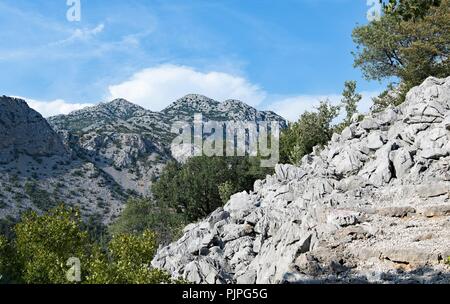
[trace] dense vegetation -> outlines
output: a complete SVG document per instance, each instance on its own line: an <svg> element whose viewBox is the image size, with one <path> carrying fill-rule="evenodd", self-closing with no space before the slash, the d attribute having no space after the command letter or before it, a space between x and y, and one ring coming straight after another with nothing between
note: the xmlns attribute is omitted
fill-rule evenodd
<svg viewBox="0 0 450 304"><path fill-rule="evenodd" d="M27 183L24 190L36 207L48 211L42 215L32 212L23 215L18 224L16 219L8 218L0 221L0 282L17 283L71 283L66 276L71 267L66 261L74 257L81 261L81 283L174 283L168 274L151 268L149 264L159 243L167 243L180 235L182 229L186 224L204 217L225 203L233 193L252 189L255 180L263 178L272 171L260 166L258 158L236 157L196 157L190 159L184 164L170 161L152 188L153 197L129 200L121 216L107 229L94 219L81 220L78 211L55 206L57 199L33 182ZM375 111L403 102L405 94L411 87L421 83L427 76L445 77L450 75L449 47L450 39L450 0L390 0L381 1L384 5L384 13L380 20L355 28L352 36L358 48L355 53L355 66L361 68L367 79L393 81L386 91L374 99ZM345 83L341 105L333 105L323 100L315 111L306 111L282 133L280 145L281 162L298 164L305 155L312 152L314 147L326 145L333 135L340 132L358 118L357 107L362 97L357 91L356 82L349 81ZM342 110L344 114L342 121L335 122Z"/></svg>
<svg viewBox="0 0 450 304"><path fill-rule="evenodd" d="M25 214L21 220L14 228L14 237L8 239L0 235L0 272L2 281L11 283L54 284L79 283L119 284L124 283L138 284L143 283L174 283L169 275L159 270L153 269L149 265L157 247L156 236L153 232L145 231L139 235L123 234L114 235L105 248L89 238L87 231L82 229L82 222L78 211L60 206L50 210L42 215L32 212ZM74 258L80 260L80 282L71 280L71 264L67 262Z"/></svg>
<svg viewBox="0 0 450 304"><path fill-rule="evenodd" d="M358 45L355 54L355 67L361 68L366 78L370 80L389 80L397 83L397 91L394 97L386 92L381 97L388 97L388 99L380 98L375 100L375 110L381 110L390 104L396 105L403 102L406 93L412 87L418 85L429 76L446 77L450 75L449 45L450 41L450 0L391 0L387 1L379 1L384 3L384 13L378 21L373 21L366 25L356 27L353 32L353 40Z"/></svg>

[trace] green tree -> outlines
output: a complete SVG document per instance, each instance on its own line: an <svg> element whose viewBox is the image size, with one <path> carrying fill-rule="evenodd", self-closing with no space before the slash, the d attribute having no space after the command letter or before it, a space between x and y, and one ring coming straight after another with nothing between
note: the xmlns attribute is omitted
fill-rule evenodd
<svg viewBox="0 0 450 304"><path fill-rule="evenodd" d="M322 101L314 113L307 111L301 115L298 121L290 124L288 128L282 133L280 140L280 157L282 162L296 164L300 162L303 156L312 152L315 146L323 146L330 140L334 130L332 122L339 115L339 106L333 106L327 101Z"/></svg>
<svg viewBox="0 0 450 304"><path fill-rule="evenodd" d="M412 87L419 84L429 76L442 77L447 77L450 73L449 45L450 41L450 0L434 1L401 0L385 3L384 15L377 21L373 21L366 25L356 27L353 32L353 39L357 46L356 52L354 52L355 66L361 68L365 77L370 80L396 79L402 82L400 98Z"/></svg>
<svg viewBox="0 0 450 304"><path fill-rule="evenodd" d="M109 228L110 234L114 235L127 234L139 235L140 234L147 230L153 231L157 234L159 243L166 244L172 241L176 238L180 236L182 228L187 224L182 214L178 213L173 209L168 206L162 205L153 200L147 198L145 199L130 199L127 203L125 208L118 218Z"/></svg>
<svg viewBox="0 0 450 304"><path fill-rule="evenodd" d="M69 283L66 278L66 273L69 267L65 266L68 259L72 257L79 258L82 263L87 261L88 256L89 242L87 233L81 230L81 220L78 211L60 206L41 216L35 212L31 212L25 215L20 223L16 225L15 230L16 236L14 245L16 253L15 257L20 265L20 280L26 283L52 284Z"/></svg>
<svg viewBox="0 0 450 304"><path fill-rule="evenodd" d="M342 105L343 105L346 112L346 116L344 120L345 125L350 125L353 115L357 113L358 111L357 109L358 105L362 98L362 95L356 92L357 85L356 81L346 81L344 86L344 90L342 94L343 97L341 101Z"/></svg>
<svg viewBox="0 0 450 304"><path fill-rule="evenodd" d="M152 191L156 202L161 206L166 206L182 214L187 222L195 221L209 214L217 208L223 205L223 201L219 190L219 186L227 182L231 183L233 190L237 192L252 189L255 180L263 178L273 169L261 168L258 158L238 157L209 157L203 156L190 158L184 165L170 163L163 172L160 178L152 187Z"/></svg>
<svg viewBox="0 0 450 304"><path fill-rule="evenodd" d="M441 4L441 0L380 0L380 1L383 5L384 13L391 15L396 15L400 17L404 20L415 20L420 19L426 16L427 12L433 7L437 7Z"/></svg>
<svg viewBox="0 0 450 304"><path fill-rule="evenodd" d="M156 235L150 231L144 231L141 235L123 234L117 235L113 237L108 246L108 252L105 254L99 249L94 250L88 265L88 273L85 283L92 284L148 284L173 283L172 279L166 272L156 269L151 268L150 262L155 253L157 248Z"/></svg>
<svg viewBox="0 0 450 304"><path fill-rule="evenodd" d="M134 284L177 283L166 272L151 268L150 263L158 246L156 233L146 230L139 234L119 234L114 236L105 248L89 239L88 232L84 230L79 213L75 210L59 206L42 215L33 212L27 213L15 227L15 237L9 241L4 237L0 236L0 274L5 276L7 282L38 284L65 284L70 283L65 276L70 267L65 264L72 256L81 260L81 283L88 284Z"/></svg>

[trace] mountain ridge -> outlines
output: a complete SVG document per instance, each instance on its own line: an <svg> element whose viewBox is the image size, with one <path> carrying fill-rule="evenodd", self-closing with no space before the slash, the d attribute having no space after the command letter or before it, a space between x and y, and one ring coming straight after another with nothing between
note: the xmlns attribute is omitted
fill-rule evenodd
<svg viewBox="0 0 450 304"><path fill-rule="evenodd" d="M97 217L103 222L110 222L120 213L127 198L133 196L149 196L152 183L162 171L166 163L173 158L170 148L170 144L175 135L171 133L171 124L178 119L189 121L193 120L192 113L202 110L205 119L235 120L243 117L254 122L275 117L283 127L286 121L275 113L268 116L241 102L220 108L221 103L201 95L192 94L181 98L166 108L167 112L154 112L120 98L72 112L66 115L53 116L46 119L28 106L25 100L7 97L0 97L0 117L17 112L22 120L24 129L20 130L4 118L0 120L0 136L7 134L0 146L0 169L7 171L0 179L0 205L6 205L0 212L0 218L10 215L16 216L22 211L28 209L45 210L56 202L52 201L48 206L42 201L55 194L56 199L81 208L84 214ZM34 197L33 191L24 191L26 185L35 192L40 193L42 197ZM23 137L22 149L10 140L17 141ZM13 153L15 161L4 156ZM228 109L235 109L229 116ZM46 149L48 153L37 153ZM1 156L5 160L1 166ZM38 122L33 126L33 119Z"/></svg>

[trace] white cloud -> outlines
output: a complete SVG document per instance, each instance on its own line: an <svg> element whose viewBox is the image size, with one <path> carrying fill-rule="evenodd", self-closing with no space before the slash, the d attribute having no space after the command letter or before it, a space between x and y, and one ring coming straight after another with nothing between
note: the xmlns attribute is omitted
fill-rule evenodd
<svg viewBox="0 0 450 304"><path fill-rule="evenodd" d="M329 100L331 104L338 105L343 97L339 94L330 94L326 95L301 95L279 99L271 103L267 107L268 109L273 111L290 121L297 121L300 115L306 111L312 111L319 105L320 101L325 100ZM372 98L379 95L379 92L361 92L363 98L359 104L358 109L360 113L368 113L372 104Z"/></svg>
<svg viewBox="0 0 450 304"><path fill-rule="evenodd" d="M109 86L109 99L123 98L154 111L160 111L179 98L192 93L201 94L219 101L223 101L227 99L236 99L241 100L252 106L256 106L262 102L266 97L266 92L256 85L251 83L244 78L226 73L213 71L209 72L201 72L187 66L167 65L163 65L152 68L145 69L136 73L128 80L119 84Z"/></svg>
<svg viewBox="0 0 450 304"><path fill-rule="evenodd" d="M102 23L91 29L88 28L84 29L76 29L73 34L72 37L82 39L84 39L92 37L104 31L104 24Z"/></svg>
<svg viewBox="0 0 450 304"><path fill-rule="evenodd" d="M47 45L50 46L58 46L68 44L77 41L85 41L90 39L94 37L103 32L105 27L103 23L102 23L93 28L78 28L72 31L71 35L68 38L54 42L53 42Z"/></svg>
<svg viewBox="0 0 450 304"><path fill-rule="evenodd" d="M61 99L59 99L52 101L40 101L21 97L17 97L26 101L30 107L40 113L44 117L48 117L57 115L62 114L68 114L73 111L81 109L92 105L94 104L71 103L67 102Z"/></svg>

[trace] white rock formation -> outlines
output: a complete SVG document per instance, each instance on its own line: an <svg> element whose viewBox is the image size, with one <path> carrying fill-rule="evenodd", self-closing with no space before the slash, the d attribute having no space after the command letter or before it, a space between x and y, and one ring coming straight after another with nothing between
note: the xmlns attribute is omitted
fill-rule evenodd
<svg viewBox="0 0 450 304"><path fill-rule="evenodd" d="M158 250L152 264L195 283L370 282L450 282L450 268L443 262L450 254L450 77L446 79L428 78L422 85L412 89L403 104L369 116L359 123L354 123L340 135L335 135L329 145L318 154L305 156L300 166L278 165L275 174L255 183L254 192L235 194L223 208L217 210L201 222L186 226L184 236L178 241Z"/></svg>

